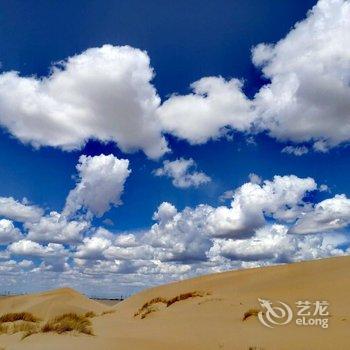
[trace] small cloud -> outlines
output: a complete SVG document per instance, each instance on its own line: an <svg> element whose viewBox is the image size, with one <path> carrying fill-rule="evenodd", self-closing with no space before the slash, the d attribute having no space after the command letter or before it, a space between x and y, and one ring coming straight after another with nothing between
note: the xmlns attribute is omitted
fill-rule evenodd
<svg viewBox="0 0 350 350"><path fill-rule="evenodd" d="M330 193L331 191L329 187L325 184L321 184L319 187L319 191L324 192L328 192Z"/></svg>
<svg viewBox="0 0 350 350"><path fill-rule="evenodd" d="M229 191L225 191L219 198L220 203L221 202L225 202L227 200L232 200L234 195L234 191L232 190L227 190Z"/></svg>
<svg viewBox="0 0 350 350"><path fill-rule="evenodd" d="M256 146L257 144L257 143L254 137L252 136L250 136L246 138L246 142L248 145L252 145Z"/></svg>
<svg viewBox="0 0 350 350"><path fill-rule="evenodd" d="M18 264L21 268L28 269L34 267L34 265L33 261L24 259L25 260L20 261Z"/></svg>
<svg viewBox="0 0 350 350"><path fill-rule="evenodd" d="M297 156L301 156L308 153L309 151L307 147L305 146L287 146L283 148L281 152Z"/></svg>
<svg viewBox="0 0 350 350"><path fill-rule="evenodd" d="M327 153L329 149L329 146L328 146L326 141L322 140L318 140L320 141L315 142L313 146L313 149L317 152L323 153Z"/></svg>
<svg viewBox="0 0 350 350"><path fill-rule="evenodd" d="M111 219L107 218L103 220L103 223L108 226L113 226L114 224L114 223Z"/></svg>
<svg viewBox="0 0 350 350"><path fill-rule="evenodd" d="M175 187L182 188L197 187L200 185L210 182L211 178L202 172L195 171L196 166L197 166L195 162L192 158L188 159L181 158L173 161L169 161L167 160L163 162L163 167L155 170L154 173L155 176L166 176L172 179L172 183Z"/></svg>
<svg viewBox="0 0 350 350"><path fill-rule="evenodd" d="M262 182L262 181L261 177L254 173L250 173L248 177L249 177L250 182L254 184L261 184Z"/></svg>

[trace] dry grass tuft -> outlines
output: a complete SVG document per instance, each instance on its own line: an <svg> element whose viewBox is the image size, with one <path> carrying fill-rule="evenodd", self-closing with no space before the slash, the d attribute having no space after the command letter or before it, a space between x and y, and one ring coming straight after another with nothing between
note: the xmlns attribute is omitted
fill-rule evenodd
<svg viewBox="0 0 350 350"><path fill-rule="evenodd" d="M33 323L40 321L40 319L36 317L32 314L27 312L21 312L17 313L8 313L1 316L0 317L0 323L13 322L18 321L35 322Z"/></svg>
<svg viewBox="0 0 350 350"><path fill-rule="evenodd" d="M30 332L37 331L38 327L37 325L31 322L21 321L22 322L14 323L13 324L11 329L11 333L28 332Z"/></svg>
<svg viewBox="0 0 350 350"><path fill-rule="evenodd" d="M141 315L141 319L144 319L145 318L150 314L159 310L156 306L153 305L153 306L148 307Z"/></svg>
<svg viewBox="0 0 350 350"><path fill-rule="evenodd" d="M147 310L155 304L160 303L167 304L168 300L166 298L160 297L156 297L145 303L142 306L134 315L134 317L136 317L140 315L142 319L143 317L142 316L145 312L147 315Z"/></svg>
<svg viewBox="0 0 350 350"><path fill-rule="evenodd" d="M154 305L159 303L164 304L168 307L177 302L196 297L201 297L211 294L207 292L192 291L194 292L189 292L178 295L172 298L168 299L161 297L157 297L150 300L143 304L134 315L134 317L140 316L142 320L143 319L149 314L158 310L158 308L155 308Z"/></svg>
<svg viewBox="0 0 350 350"><path fill-rule="evenodd" d="M9 325L0 324L0 336L1 334L5 334L9 333L9 327L10 329Z"/></svg>
<svg viewBox="0 0 350 350"><path fill-rule="evenodd" d="M24 333L22 339L29 335L36 333L38 331L38 327L37 323L41 320L32 314L27 312L20 312L18 313L9 313L5 314L0 317L0 334L7 334Z"/></svg>
<svg viewBox="0 0 350 350"><path fill-rule="evenodd" d="M9 324L3 325L5 324L0 324L0 334L7 334L24 333L22 339L30 335L38 332L38 326L36 323L27 321L17 321Z"/></svg>
<svg viewBox="0 0 350 350"><path fill-rule="evenodd" d="M253 308L250 309L244 313L242 320L243 321L244 321L250 317L253 316L258 316L258 315L261 310Z"/></svg>
<svg viewBox="0 0 350 350"><path fill-rule="evenodd" d="M200 297L204 297L202 296L208 295L208 293L198 292L199 291L195 291L193 292L189 292L181 294L167 301L167 307L168 307L177 302L191 298Z"/></svg>
<svg viewBox="0 0 350 350"><path fill-rule="evenodd" d="M220 298L208 298L210 299L205 299L199 302L198 301L198 305L202 305L207 303L214 302L222 301L224 299Z"/></svg>
<svg viewBox="0 0 350 350"><path fill-rule="evenodd" d="M84 316L87 318L93 318L97 316L96 313L92 312L94 311L88 311L90 312L86 312Z"/></svg>
<svg viewBox="0 0 350 350"><path fill-rule="evenodd" d="M97 316L94 312L88 312L83 315L79 315L74 313L69 313L58 316L50 320L40 327L37 323L40 320L29 313L23 312L21 313L16 313L6 314L0 317L0 334L6 334L23 333L22 339L34 334L41 332L43 333L52 332L60 334L73 331L84 334L93 335L90 318Z"/></svg>
<svg viewBox="0 0 350 350"><path fill-rule="evenodd" d="M38 325L31 322L24 322L26 321L18 323L13 324L13 326L11 332L12 334L17 333L23 332L24 333L21 339L23 339L33 334L38 333L39 328Z"/></svg>
<svg viewBox="0 0 350 350"><path fill-rule="evenodd" d="M115 310L105 310L107 311L103 311L101 314L101 316L108 314L116 313L115 312Z"/></svg>
<svg viewBox="0 0 350 350"><path fill-rule="evenodd" d="M51 320L49 320L46 324L41 327L41 332L45 333L50 332L54 332L60 334L67 332L75 331L81 333L89 335L94 335L91 326L91 322L88 317L83 315L79 315L74 313L67 313L56 317Z"/></svg>

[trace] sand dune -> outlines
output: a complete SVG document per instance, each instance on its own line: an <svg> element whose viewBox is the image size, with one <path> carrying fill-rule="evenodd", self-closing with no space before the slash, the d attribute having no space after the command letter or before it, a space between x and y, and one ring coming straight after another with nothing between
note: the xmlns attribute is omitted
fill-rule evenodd
<svg viewBox="0 0 350 350"><path fill-rule="evenodd" d="M84 313L91 311L96 313L100 313L107 309L106 307L82 295L73 289L67 288L63 288L36 294L16 296L2 299L0 301L0 314L3 314L11 312L29 312L44 320L67 312Z"/></svg>
<svg viewBox="0 0 350 350"><path fill-rule="evenodd" d="M270 350L296 349L300 350L329 349L344 350L350 348L350 338L346 336L350 326L350 257L336 258L272 267L228 272L204 276L146 290L131 297L113 307L113 313L102 314L106 307L85 297L70 289L63 289L38 294L8 298L0 301L0 315L9 312L28 311L41 318L47 318L68 312L84 313L93 310L96 316L91 319L94 336L71 333L60 334L48 333L34 334L22 340L20 334L8 335L0 335L0 348L48 350L63 349L126 349L151 350L193 349ZM254 315L242 321L244 314L250 309L261 309L257 298L286 302L295 312L295 302L300 300L321 301L325 300L329 302L329 328L325 329L319 326L297 326L293 319L289 324L270 328L264 327Z"/></svg>

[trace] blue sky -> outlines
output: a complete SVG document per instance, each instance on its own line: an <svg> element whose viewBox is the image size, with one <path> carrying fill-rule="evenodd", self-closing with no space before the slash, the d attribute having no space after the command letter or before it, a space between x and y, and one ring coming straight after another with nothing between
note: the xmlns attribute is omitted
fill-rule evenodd
<svg viewBox="0 0 350 350"><path fill-rule="evenodd" d="M89 294L129 293L150 285L210 272L345 254L348 248L347 228L350 218L348 199L350 188L346 175L349 171L347 143L350 139L348 105L350 56L345 44L348 37L349 20L342 21L350 6L347 1L225 1L152 1L146 2L136 1L14 1L0 4L1 73L0 78L0 198L13 198L21 207L9 208L14 204L5 199L1 211L3 243L0 247L0 270L5 282L2 289L15 292L49 288L69 284ZM72 239L55 237L71 222L85 226ZM59 229L40 223L41 236L37 232L40 219L48 217L51 210L58 213ZM12 210L26 210L25 207L40 209L40 216L17 220ZM252 195L245 194L245 184L250 184L254 195L261 190L271 196L262 204ZM80 76L74 57L85 60L86 70ZM29 286L26 281L39 276L41 271L46 277L35 286ZM204 92L194 92L190 85L201 80ZM105 292L105 281L113 281L114 291ZM132 243L115 242L117 236L131 239ZM189 237L181 238L183 220ZM257 241L259 252L248 253ZM189 159L193 166L179 172ZM63 64L52 71L54 63L64 60ZM283 185L273 176L282 176ZM158 168L163 176L155 176Z"/></svg>

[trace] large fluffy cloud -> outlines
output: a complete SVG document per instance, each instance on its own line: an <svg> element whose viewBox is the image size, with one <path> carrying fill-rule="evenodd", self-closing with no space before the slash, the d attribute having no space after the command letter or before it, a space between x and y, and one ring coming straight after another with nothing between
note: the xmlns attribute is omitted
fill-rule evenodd
<svg viewBox="0 0 350 350"><path fill-rule="evenodd" d="M8 248L10 252L16 255L32 257L60 256L65 254L64 246L60 244L50 243L46 246L44 246L36 242L31 241L27 239L24 239L17 242L11 244Z"/></svg>
<svg viewBox="0 0 350 350"><path fill-rule="evenodd" d="M159 114L164 130L180 138L188 140L192 144L199 144L204 143L210 139L216 139L226 134L228 130L226 127L232 128L241 131L247 130L250 126L253 116L251 112L251 103L246 97L242 91L242 82L236 79L232 79L227 81L221 77L205 77L193 83L191 86L193 93L181 96L174 95L164 102L159 109Z"/></svg>
<svg viewBox="0 0 350 350"><path fill-rule="evenodd" d="M5 218L20 222L30 222L37 221L43 214L43 210L36 206L28 204L27 200L25 199L21 202L18 201L11 197L0 197L0 217L5 217Z"/></svg>
<svg viewBox="0 0 350 350"><path fill-rule="evenodd" d="M0 220L1 226L0 242L14 241L14 237L20 238L18 230L9 219L23 223L23 227L27 232L27 238L32 241L36 242L51 243L76 243L81 241L83 233L90 227L90 221L93 215L101 216L113 206L121 204L120 198L124 189L125 182L130 173L128 160L118 158L112 155L102 155L93 157L81 155L77 166L78 174L78 178L76 186L67 196L65 208L62 213L52 211L48 215L44 215L44 210L34 205L29 205L25 199L21 202L17 201L11 197L0 197L0 216L5 218ZM88 213L83 216L74 214L82 214ZM77 216L73 220L71 216Z"/></svg>
<svg viewBox="0 0 350 350"><path fill-rule="evenodd" d="M78 178L76 186L68 195L63 213L53 211L44 216L44 210L34 205L29 205L26 199L21 202L17 201L11 197L0 197L0 217L4 217L0 222L0 244L6 244L17 241L23 237L19 229L15 227L11 219L22 223L26 239L21 243L21 247L42 247L36 242L52 244L56 243L73 244L81 242L83 235L90 227L94 215L101 216L113 205L118 206L121 202L120 198L124 188L125 181L130 173L128 160L118 158L112 155L103 155L92 157L82 155L77 166Z"/></svg>
<svg viewBox="0 0 350 350"><path fill-rule="evenodd" d="M13 222L9 220L5 219L1 219L0 222L0 245L5 245L18 240L23 237L22 236L20 230L14 226Z"/></svg>
<svg viewBox="0 0 350 350"><path fill-rule="evenodd" d="M45 246L27 239L24 239L17 242L12 243L8 248L10 253L15 256L20 256L32 258L42 258L42 263L41 265L44 270L49 270L59 272L63 271L67 266L67 261L69 253L62 244L50 243Z"/></svg>
<svg viewBox="0 0 350 350"><path fill-rule="evenodd" d="M155 112L161 101L151 83L153 73L147 53L128 46L120 47L105 45L99 48L92 48L58 63L52 67L50 75L42 78L32 77L22 77L16 72L6 72L0 75L0 124L20 140L38 146L46 145L68 149L74 149L82 147L88 139L116 142L123 151L128 152L142 149L150 158L159 158L167 149L166 142L162 136Z"/></svg>
<svg viewBox="0 0 350 350"><path fill-rule="evenodd" d="M267 132L273 137L281 141L291 141L297 143L312 142L315 150L323 152L330 148L350 140L350 45L350 3L345 0L320 0L308 14L306 19L296 24L286 36L275 44L260 44L252 49L252 60L255 66L262 69L263 74L270 82L263 86L253 99L249 100L242 91L242 83L236 79L226 80L220 77L205 77L192 84L193 93L181 96L175 94L165 101L159 109L159 114L165 131L194 144L204 143L210 139L215 139L223 135L230 129L246 132ZM290 146L283 151L299 155L307 153L305 146L297 148Z"/></svg>
<svg viewBox="0 0 350 350"><path fill-rule="evenodd" d="M107 248L109 248L112 244L113 235L105 229L100 228L96 231L94 235L90 237L85 237L81 243L77 247L76 257L80 259L92 259L96 260L105 258L103 254Z"/></svg>
<svg viewBox="0 0 350 350"><path fill-rule="evenodd" d="M310 210L310 204L304 201L304 198L308 192L316 190L317 186L315 182L312 178L299 178L293 174L289 176L275 176L272 181L266 180L262 185L255 181L247 183L235 190L232 202L230 207L224 206L219 207L209 213L207 218L208 226L213 236L220 237L236 237L250 235L258 228L265 224L265 217L271 217L275 219L289 222L294 220L304 211Z"/></svg>
<svg viewBox="0 0 350 350"><path fill-rule="evenodd" d="M76 212L83 208L95 215L102 216L105 212L109 210L111 205L116 205L120 204L120 198L124 188L124 184L131 171L129 169L129 161L125 159L119 159L112 155L102 155L93 157L82 155L79 159L79 163L77 167L79 178L77 185L69 194L67 198L64 214L68 215Z"/></svg>
<svg viewBox="0 0 350 350"><path fill-rule="evenodd" d="M263 87L255 98L256 114L259 119L258 124L261 128L269 130L270 134L280 140L291 140L297 142L314 141L316 149L322 150L350 140L350 51L350 2L343 0L320 0L317 4L308 14L306 19L296 24L286 37L275 44L261 44L253 49L253 61L255 65L262 68L265 77L271 80L271 83Z"/></svg>
<svg viewBox="0 0 350 350"><path fill-rule="evenodd" d="M154 214L154 218L158 221L148 230L137 235L131 234L123 234L116 237L103 231L99 230L91 237L86 237L83 241L77 248L76 257L80 259L106 259L129 260L155 260L163 262L168 262L205 261L207 252L211 245L210 238L206 227L205 218L212 207L201 205L193 209L187 208L179 213L173 206L168 203L162 203Z"/></svg>
<svg viewBox="0 0 350 350"><path fill-rule="evenodd" d="M196 163L192 158L188 159L181 158L173 161L169 161L167 160L163 162L163 167L156 169L153 173L157 176L166 176L172 178L172 184L176 187L182 188L197 187L200 185L210 182L211 180L209 176L202 172L195 171Z"/></svg>
<svg viewBox="0 0 350 350"><path fill-rule="evenodd" d="M307 234L321 232L332 231L347 227L350 223L350 200L344 195L336 195L335 197L328 199L322 201L315 206L313 210L300 217L296 223L289 231L291 233Z"/></svg>
<svg viewBox="0 0 350 350"><path fill-rule="evenodd" d="M180 261L184 262L191 261L202 261L206 260L206 253L211 245L205 218L207 217L212 210L211 206L204 205L200 205L194 209L186 208L181 212L173 212L174 215L165 216L164 211L165 207L163 203L158 209L154 216L158 221L145 235L143 239L144 242L151 245L155 250L154 254L156 258L162 261Z"/></svg>
<svg viewBox="0 0 350 350"><path fill-rule="evenodd" d="M230 260L259 262L283 263L331 256L345 254L342 250L337 247L347 239L342 236L331 237L322 235L316 236L304 236L301 238L294 235L288 234L288 227L281 225L275 224L273 225L264 227L260 229L249 239L241 239L235 240L231 239L225 240L215 240L214 244L209 253L209 256L214 257L221 256Z"/></svg>
<svg viewBox="0 0 350 350"><path fill-rule="evenodd" d="M83 232L89 228L90 224L89 222L82 220L73 220L69 221L66 217L61 214L57 212L53 211L48 214L50 215L41 217L38 222L29 222L25 224L25 227L28 231L27 238L33 241L42 242L65 243L75 243L80 241L82 237Z"/></svg>

